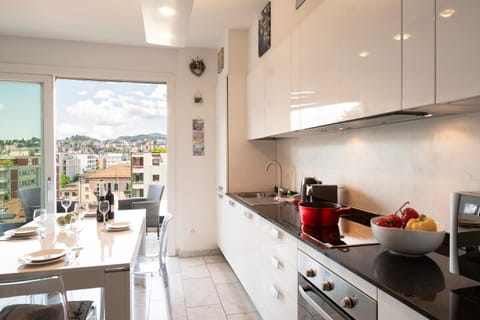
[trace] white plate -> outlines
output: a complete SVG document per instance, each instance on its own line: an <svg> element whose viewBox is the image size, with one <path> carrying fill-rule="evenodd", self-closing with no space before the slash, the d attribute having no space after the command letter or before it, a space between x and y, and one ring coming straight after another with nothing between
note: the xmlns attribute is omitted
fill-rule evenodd
<svg viewBox="0 0 480 320"><path fill-rule="evenodd" d="M22 257L22 260L30 264L39 264L50 263L59 260L65 256L66 255L66 251L62 249L48 249L46 250L42 250L34 252L27 254Z"/></svg>
<svg viewBox="0 0 480 320"><path fill-rule="evenodd" d="M130 223L128 222L113 222L107 224L107 230L116 231L125 230L130 228Z"/></svg>
<svg viewBox="0 0 480 320"><path fill-rule="evenodd" d="M96 211L83 211L84 217L96 217Z"/></svg>
<svg viewBox="0 0 480 320"><path fill-rule="evenodd" d="M36 234L38 227L21 227L19 228L7 231L5 233L10 236L19 237L27 237Z"/></svg>

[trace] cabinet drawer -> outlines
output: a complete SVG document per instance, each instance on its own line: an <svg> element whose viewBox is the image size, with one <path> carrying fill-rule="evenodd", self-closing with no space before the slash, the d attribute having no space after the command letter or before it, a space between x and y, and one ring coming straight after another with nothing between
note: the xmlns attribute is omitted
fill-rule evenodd
<svg viewBox="0 0 480 320"><path fill-rule="evenodd" d="M265 282L261 283L265 289L263 292L262 301L259 307L260 313L263 319L297 319L297 298L296 294L291 294L278 286L277 284L270 282Z"/></svg>
<svg viewBox="0 0 480 320"><path fill-rule="evenodd" d="M274 226L267 222L263 222L262 227L261 235L262 251L263 255L276 258L284 264L296 268L297 262L297 243L295 239L289 235L284 231Z"/></svg>

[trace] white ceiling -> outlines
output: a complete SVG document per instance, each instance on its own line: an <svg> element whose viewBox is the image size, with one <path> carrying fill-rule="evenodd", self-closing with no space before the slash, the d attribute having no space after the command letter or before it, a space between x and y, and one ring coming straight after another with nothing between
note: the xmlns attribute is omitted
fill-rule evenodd
<svg viewBox="0 0 480 320"><path fill-rule="evenodd" d="M0 0L0 35L81 41L142 46L153 46L146 44L144 32L141 5L141 0ZM248 28L257 17L267 0L194 0L187 38L187 47L198 47L217 48L226 28Z"/></svg>

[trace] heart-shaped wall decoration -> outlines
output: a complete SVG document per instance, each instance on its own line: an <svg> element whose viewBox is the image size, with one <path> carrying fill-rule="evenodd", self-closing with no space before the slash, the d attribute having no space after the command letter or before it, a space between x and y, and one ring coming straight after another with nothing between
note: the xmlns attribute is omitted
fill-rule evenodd
<svg viewBox="0 0 480 320"><path fill-rule="evenodd" d="M205 64L203 61L203 59L199 59L198 56L196 59L192 59L191 63L189 65L190 71L197 76L199 76L200 77L202 75L206 68Z"/></svg>

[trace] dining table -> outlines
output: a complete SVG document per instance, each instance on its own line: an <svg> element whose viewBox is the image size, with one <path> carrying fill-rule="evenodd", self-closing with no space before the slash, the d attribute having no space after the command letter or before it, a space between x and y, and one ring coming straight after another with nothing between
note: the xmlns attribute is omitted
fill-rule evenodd
<svg viewBox="0 0 480 320"><path fill-rule="evenodd" d="M0 252L2 256L0 267L0 281L5 281L41 277L52 275L61 275L63 279L66 290L101 288L102 294L102 302L100 315L102 319L131 319L132 306L132 286L130 274L130 266L133 258L144 251L145 227L145 209L135 209L133 210L120 210L115 213L115 220L107 222L112 228L104 228L103 223L97 221L95 216L91 214L84 217L81 230L75 234L72 230L68 230L68 225L60 226L56 223L56 214L50 212L46 221L42 226L41 232L35 233L32 237L22 236L4 236L0 238ZM50 252L61 252L65 251L65 256L48 261L38 263L27 258L39 253ZM24 227L35 227L36 223L32 221ZM113 228L115 226L126 226L121 228Z"/></svg>

